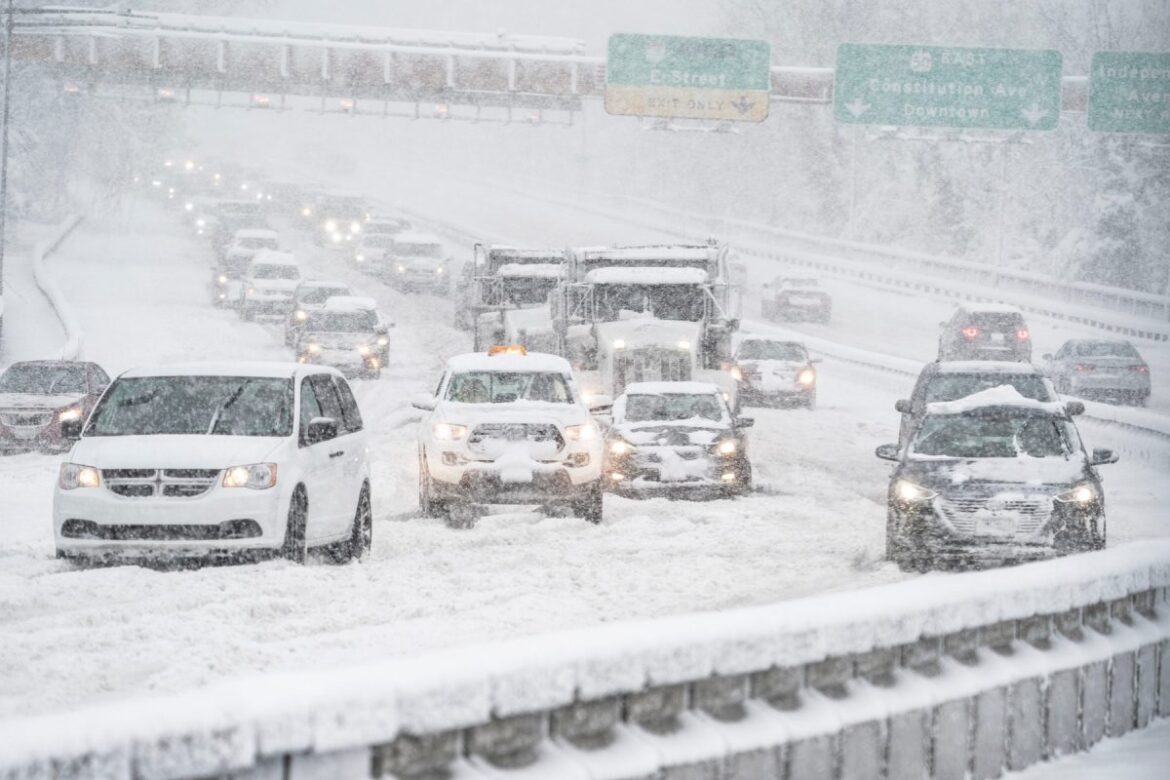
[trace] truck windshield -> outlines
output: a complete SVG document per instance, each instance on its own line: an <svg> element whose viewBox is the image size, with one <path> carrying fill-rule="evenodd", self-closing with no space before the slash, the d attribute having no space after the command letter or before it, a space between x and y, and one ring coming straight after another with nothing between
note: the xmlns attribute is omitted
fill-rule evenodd
<svg viewBox="0 0 1170 780"><path fill-rule="evenodd" d="M710 393L696 394L668 393L670 394L635 394L627 396L625 407L625 419L632 422L655 421L672 421L696 419L715 421L723 420L723 409L718 397Z"/></svg>
<svg viewBox="0 0 1170 780"><path fill-rule="evenodd" d="M1070 449L1059 420L1048 415L1011 415L993 416L964 414L960 415L927 415L912 444L912 453L920 455L959 458L1014 458L1024 456L1041 458L1066 456Z"/></svg>
<svg viewBox="0 0 1170 780"><path fill-rule="evenodd" d="M572 403L572 396L564 376L558 373L546 372L499 372L476 371L457 374L451 377L446 396L447 400L462 403L509 403L522 400L555 403Z"/></svg>
<svg viewBox="0 0 1170 780"><path fill-rule="evenodd" d="M47 395L81 393L86 392L85 368L79 365L44 363L24 363L11 365L0 377L0 393L37 394Z"/></svg>
<svg viewBox="0 0 1170 780"><path fill-rule="evenodd" d="M292 379L218 376L166 376L161 377L123 378L115 381L95 410L86 429L86 436L195 435L218 435L280 437L292 435L293 386Z"/></svg>
<svg viewBox="0 0 1170 780"><path fill-rule="evenodd" d="M388 233L378 233L370 234L368 232L362 240L362 245L366 247L377 248L392 248L394 245L393 235Z"/></svg>
<svg viewBox="0 0 1170 780"><path fill-rule="evenodd" d="M598 321L610 322L622 319L624 313L633 314L646 313L659 319L681 321L698 321L704 319L706 299L705 289L699 285L652 285L606 284L594 286L594 297Z"/></svg>

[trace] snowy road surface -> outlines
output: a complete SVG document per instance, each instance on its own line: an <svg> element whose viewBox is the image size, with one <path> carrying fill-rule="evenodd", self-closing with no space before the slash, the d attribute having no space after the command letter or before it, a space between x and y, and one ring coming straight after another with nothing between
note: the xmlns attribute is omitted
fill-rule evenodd
<svg viewBox="0 0 1170 780"><path fill-rule="evenodd" d="M893 402L908 390L905 378L829 360L822 368L818 411L753 410L752 452L758 492L736 501L691 502L610 500L602 527L525 511L489 515L465 533L416 517L413 415L404 402L414 392L431 389L444 357L469 348L467 335L452 329L450 303L431 296L406 296L356 273L285 231L312 276L352 279L399 324L392 334L390 367L379 381L355 383L373 441L375 537L372 559L358 566L263 564L166 573L132 566L80 571L53 558L48 508L58 459L30 454L5 460L0 475L6 529L0 552L0 718L188 687L238 674L330 666L558 628L771 601L827 590L862 587L907 576L882 560L887 468L872 456L874 445L896 438ZM174 214L140 201L125 218L87 227L51 263L87 332L86 355L115 371L144 362L216 358L290 359L274 324L245 323L208 305L205 287L211 255L204 243L186 235ZM647 241L663 238L604 218L474 196L460 200L454 216L532 245ZM1170 534L1166 518L1165 444L1137 443L1114 431L1101 431L1122 450L1149 451L1107 472L1113 541ZM919 339L918 324L896 316L903 302L885 292L844 286L834 292L871 316L836 321L826 336L872 348ZM925 359L917 346L882 351ZM749 321L744 330L769 328Z"/></svg>

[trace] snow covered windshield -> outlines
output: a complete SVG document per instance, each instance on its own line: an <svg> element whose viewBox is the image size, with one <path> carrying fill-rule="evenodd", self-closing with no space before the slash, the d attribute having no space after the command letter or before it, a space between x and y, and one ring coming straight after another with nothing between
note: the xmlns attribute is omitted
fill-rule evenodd
<svg viewBox="0 0 1170 780"><path fill-rule="evenodd" d="M612 285L598 285L593 289L598 321L616 321L622 318L622 312L648 313L659 319L682 321L699 321L704 317L706 300L704 287L696 285L641 285L616 284Z"/></svg>
<svg viewBox="0 0 1170 780"><path fill-rule="evenodd" d="M441 245L430 243L414 243L394 242L393 246L397 254L404 256L426 258L440 258L443 254Z"/></svg>
<svg viewBox="0 0 1170 780"><path fill-rule="evenodd" d="M446 396L447 400L463 403L509 403L520 400L556 403L572 403L572 396L564 376L558 373L538 372L512 373L478 371L456 374L451 378Z"/></svg>
<svg viewBox="0 0 1170 780"><path fill-rule="evenodd" d="M311 314L306 326L308 331L343 333L341 332L371 332L377 327L377 319L375 313L371 311L316 311Z"/></svg>
<svg viewBox="0 0 1170 780"><path fill-rule="evenodd" d="M1133 346L1127 342L1080 342L1075 349L1075 355L1082 357L1115 357L1138 358L1139 354Z"/></svg>
<svg viewBox="0 0 1170 780"><path fill-rule="evenodd" d="M288 436L292 433L293 385L291 379L212 376L167 376L160 377L124 378L116 380L93 413L86 430L88 436L174 435Z"/></svg>
<svg viewBox="0 0 1170 780"><path fill-rule="evenodd" d="M548 299L549 293L556 288L559 282L558 278L538 277L510 277L500 280L505 292L505 299L516 305L545 303Z"/></svg>
<svg viewBox="0 0 1170 780"><path fill-rule="evenodd" d="M247 237L242 238L237 241L238 246L245 249L278 249L278 244L275 238Z"/></svg>
<svg viewBox="0 0 1170 780"><path fill-rule="evenodd" d="M723 410L718 398L712 394L639 394L627 396L625 407L625 420L633 422L687 420L697 418L715 421L723 421Z"/></svg>
<svg viewBox="0 0 1170 780"><path fill-rule="evenodd" d="M289 265L271 265L265 264L252 267L251 276L256 279L274 279L293 280L301 278L297 266Z"/></svg>
<svg viewBox="0 0 1170 780"><path fill-rule="evenodd" d="M0 393L44 394L48 395L86 392L85 372L83 366L41 363L13 364L0 376Z"/></svg>
<svg viewBox="0 0 1170 780"><path fill-rule="evenodd" d="M807 355L803 346L797 343L773 341L754 340L742 342L736 355L738 359L754 360L807 361Z"/></svg>
<svg viewBox="0 0 1170 780"><path fill-rule="evenodd" d="M348 288L336 287L314 287L302 289L299 295L299 302L307 304L324 304L330 297L339 296L347 296L352 293Z"/></svg>
<svg viewBox="0 0 1170 780"><path fill-rule="evenodd" d="M912 444L911 451L919 455L961 458L1065 457L1071 449L1060 421L1048 414L1016 414L996 415L927 415Z"/></svg>
<svg viewBox="0 0 1170 780"><path fill-rule="evenodd" d="M1025 398L1045 402L1054 400L1043 378L1034 374L936 374L925 386L925 399L926 403L958 400L994 387L1009 385Z"/></svg>

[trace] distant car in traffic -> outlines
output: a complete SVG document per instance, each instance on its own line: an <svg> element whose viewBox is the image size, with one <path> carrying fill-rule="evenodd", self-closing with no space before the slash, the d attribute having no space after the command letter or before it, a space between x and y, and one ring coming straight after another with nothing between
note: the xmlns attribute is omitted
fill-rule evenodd
<svg viewBox="0 0 1170 780"><path fill-rule="evenodd" d="M222 250L224 260L228 262L242 262L250 261L258 251L263 249L276 250L280 249L279 235L274 230L249 228L237 230L233 235L231 240Z"/></svg>
<svg viewBox="0 0 1170 780"><path fill-rule="evenodd" d="M815 408L817 393L817 373L814 364L820 361L811 357L802 343L777 339L751 337L741 341L735 352L735 361L731 371L738 384L738 397L741 404L775 404L794 403L811 409Z"/></svg>
<svg viewBox="0 0 1170 780"><path fill-rule="evenodd" d="M346 379L330 368L281 364L224 364L145 368L125 372L113 382L83 427L80 419L69 423L77 440L60 469L52 506L57 557L86 561L110 557L191 558L278 555L302 563L309 548L323 548L340 560L354 560L369 552L372 535L369 469L362 418Z"/></svg>
<svg viewBox="0 0 1170 780"><path fill-rule="evenodd" d="M387 362L389 353L389 337L372 299L355 297L330 297L324 307L310 311L297 340L298 363L330 365L346 373L376 379Z"/></svg>
<svg viewBox="0 0 1170 780"><path fill-rule="evenodd" d="M892 443L877 448L877 457L897 463L890 480L887 510L887 556L905 569L927 570L955 563L1032 559L1104 547L1106 540L1104 493L1095 467L1118 460L1112 451L1099 448L1087 455L1076 429L1063 404L1025 398L1011 386L998 386L957 401L930 403L903 449Z"/></svg>
<svg viewBox="0 0 1170 780"><path fill-rule="evenodd" d="M938 360L1002 360L1030 362L1032 353L1031 335L1022 313L1017 307L999 304L971 304L958 307L950 319L942 323L938 351Z"/></svg>
<svg viewBox="0 0 1170 780"><path fill-rule="evenodd" d="M1052 384L1041 369L1029 363L1005 361L937 361L925 365L919 375L909 398L896 401L894 410L901 414L899 433L899 446L904 445L919 420L926 412L927 405L935 402L956 401L994 387L1009 385L1025 398L1045 402L1059 402L1060 398ZM1076 400L1064 404L1070 416L1084 412L1084 405Z"/></svg>
<svg viewBox="0 0 1170 780"><path fill-rule="evenodd" d="M408 231L394 236L392 251L382 267L384 274L391 285L402 290L425 290L433 292L447 291L451 285L450 261L439 238L427 233Z"/></svg>
<svg viewBox="0 0 1170 780"><path fill-rule="evenodd" d="M294 292L292 309L286 318L284 340L286 345L295 347L310 312L324 308L328 299L334 296L350 296L354 294L348 284L337 281L307 280L298 284Z"/></svg>
<svg viewBox="0 0 1170 780"><path fill-rule="evenodd" d="M364 225L370 214L365 198L360 195L347 193L328 193L320 196L310 210L312 217L316 222L314 239L317 244L326 248L339 250L350 249L364 230Z"/></svg>
<svg viewBox="0 0 1170 780"><path fill-rule="evenodd" d="M629 384L613 404L612 424L606 438L605 459L605 483L608 490L630 496L663 494L692 496L735 495L750 492L752 483L752 470L745 431L755 423L752 419L735 415L726 402L721 388L713 384L694 382L648 382Z"/></svg>
<svg viewBox="0 0 1170 780"><path fill-rule="evenodd" d="M65 451L72 443L64 434L62 426L69 422L85 420L110 381L105 371L97 363L70 361L45 360L13 363L0 376L0 454L31 450Z"/></svg>
<svg viewBox="0 0 1170 780"><path fill-rule="evenodd" d="M395 242L395 235L387 233L363 233L354 245L352 257L354 265L359 268L377 273L384 273L392 256Z"/></svg>
<svg viewBox="0 0 1170 780"><path fill-rule="evenodd" d="M831 320L832 308L831 298L827 292L820 288L818 280L811 278L789 277L779 277L770 284L764 286L762 305L762 316L769 321L806 321L827 323Z"/></svg>
<svg viewBox="0 0 1170 780"><path fill-rule="evenodd" d="M412 224L409 220L403 217L381 214L372 214L363 227L363 234L382 235L394 235L411 230Z"/></svg>
<svg viewBox="0 0 1170 780"><path fill-rule="evenodd" d="M1067 341L1056 353L1043 355L1048 372L1059 392L1086 398L1098 398L1104 400L1114 400L1145 406L1151 392L1149 367L1130 341L1113 339L1076 339Z"/></svg>
<svg viewBox="0 0 1170 780"><path fill-rule="evenodd" d="M292 310L294 293L301 280L300 268L295 258L291 253L261 250L252 259L243 278L242 291L239 307L240 316L250 320L258 314L272 314L283 315Z"/></svg>

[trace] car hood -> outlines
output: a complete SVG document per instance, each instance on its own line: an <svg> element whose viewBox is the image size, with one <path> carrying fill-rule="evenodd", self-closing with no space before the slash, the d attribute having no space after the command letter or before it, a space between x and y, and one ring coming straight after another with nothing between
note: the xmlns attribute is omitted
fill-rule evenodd
<svg viewBox="0 0 1170 780"><path fill-rule="evenodd" d="M931 490L942 492L949 489L974 487L981 484L1000 487L1011 485L1024 489L1040 490L1045 488L1072 487L1088 478L1087 467L1083 458L1043 458L1020 457L1014 458L956 459L908 459L902 467L900 476Z"/></svg>
<svg viewBox="0 0 1170 780"><path fill-rule="evenodd" d="M637 446L655 446L712 445L717 439L731 431L730 425L697 419L673 421L658 421L631 423L627 422L615 424L610 431Z"/></svg>
<svg viewBox="0 0 1170 780"><path fill-rule="evenodd" d="M445 401L437 408L438 415L436 419L457 424L473 426L482 423L508 423L551 422L562 426L584 424L589 418L588 412L582 407L576 404L568 404L525 401L503 404L469 404Z"/></svg>
<svg viewBox="0 0 1170 780"><path fill-rule="evenodd" d="M85 436L75 444L69 456L69 461L102 469L115 468L181 468L222 469L232 466L266 462L287 439L270 437L179 435L158 435L154 436Z"/></svg>
<svg viewBox="0 0 1170 780"><path fill-rule="evenodd" d="M0 397L0 409L44 410L59 409L78 404L84 400L86 394L70 394L46 395L15 393L2 393Z"/></svg>
<svg viewBox="0 0 1170 780"><path fill-rule="evenodd" d="M610 349L616 339L624 340L626 349L655 346L675 348L680 341L688 341L692 352L697 348L701 334L701 324L697 322L666 320L657 319L652 317L637 317L624 320L597 324L596 329L598 343Z"/></svg>

